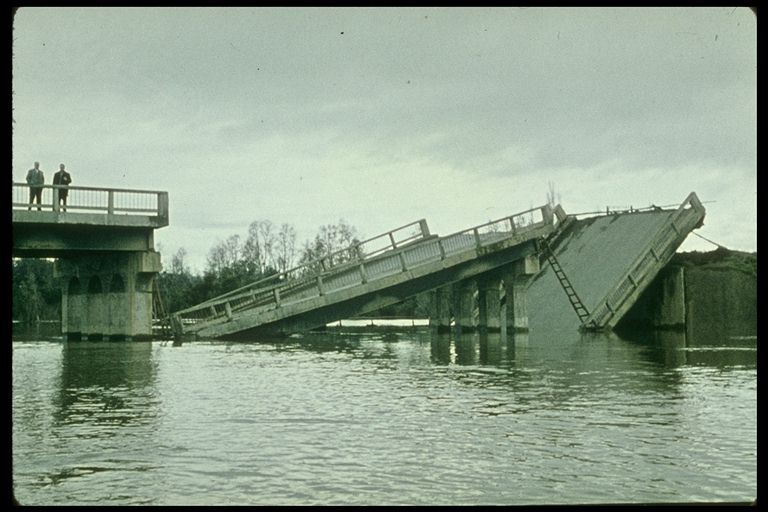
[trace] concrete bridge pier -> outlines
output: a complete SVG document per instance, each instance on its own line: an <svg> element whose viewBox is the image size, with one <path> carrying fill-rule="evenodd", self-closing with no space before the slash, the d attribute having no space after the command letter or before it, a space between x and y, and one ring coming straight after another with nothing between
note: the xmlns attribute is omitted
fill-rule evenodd
<svg viewBox="0 0 768 512"><path fill-rule="evenodd" d="M62 291L62 333L66 340L130 340L152 339L153 280L161 269L160 254L154 251L138 252L87 253L56 260L55 275L60 282Z"/></svg>
<svg viewBox="0 0 768 512"><path fill-rule="evenodd" d="M532 254L513 262L505 268L502 278L505 294L505 303L502 309L505 320L506 333L511 334L515 333L528 332L529 328L527 300L527 289L533 276L540 271L539 259L537 254Z"/></svg>
<svg viewBox="0 0 768 512"><path fill-rule="evenodd" d="M496 275L482 275L477 279L478 293L478 331L482 334L501 332L501 278Z"/></svg>
<svg viewBox="0 0 768 512"><path fill-rule="evenodd" d="M432 331L441 334L450 332L450 322L451 318L450 303L451 288L448 286L444 286L430 291L430 303L429 324Z"/></svg>
<svg viewBox="0 0 768 512"><path fill-rule="evenodd" d="M453 284L453 308L454 330L457 336L463 333L471 333L475 331L474 318L475 294L477 287L476 283L474 279L466 279Z"/></svg>
<svg viewBox="0 0 768 512"><path fill-rule="evenodd" d="M684 330L686 325L685 271L683 267L668 267L661 275L662 282L661 299L658 303L657 310L654 319L654 327L659 328L675 329Z"/></svg>

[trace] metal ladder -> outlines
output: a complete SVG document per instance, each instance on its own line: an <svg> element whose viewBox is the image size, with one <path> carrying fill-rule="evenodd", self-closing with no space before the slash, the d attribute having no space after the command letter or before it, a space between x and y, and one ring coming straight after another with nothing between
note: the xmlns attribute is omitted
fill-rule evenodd
<svg viewBox="0 0 768 512"><path fill-rule="evenodd" d="M546 238L541 238L540 242L546 257L565 292L583 327L586 327L586 321L589 317L590 313L583 304L574 289L554 254Z"/></svg>

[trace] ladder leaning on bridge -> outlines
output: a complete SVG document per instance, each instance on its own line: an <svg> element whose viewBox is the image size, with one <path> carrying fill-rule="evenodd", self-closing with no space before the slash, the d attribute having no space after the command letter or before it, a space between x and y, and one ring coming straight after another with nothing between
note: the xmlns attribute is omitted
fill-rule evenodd
<svg viewBox="0 0 768 512"><path fill-rule="evenodd" d="M586 322L590 315L589 311L583 304L568 278L564 272L551 247L546 237L543 237L540 241L540 245L543 250L543 254L547 259L567 296L573 308L580 320L582 327L586 326Z"/></svg>

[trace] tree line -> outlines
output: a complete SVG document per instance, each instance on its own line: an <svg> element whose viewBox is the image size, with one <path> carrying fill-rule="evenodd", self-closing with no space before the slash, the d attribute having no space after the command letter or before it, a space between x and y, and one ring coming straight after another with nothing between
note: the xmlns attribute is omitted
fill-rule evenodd
<svg viewBox="0 0 768 512"><path fill-rule="evenodd" d="M158 281L167 311L177 311L262 279L312 262L360 241L357 229L342 219L336 224L322 225L315 237L298 246L295 228L291 224L284 223L278 226L269 220L256 220L249 225L245 237L234 234L211 247L207 256L206 265L202 273L192 273L186 262L187 251L181 247L171 258L170 265L159 274Z"/></svg>

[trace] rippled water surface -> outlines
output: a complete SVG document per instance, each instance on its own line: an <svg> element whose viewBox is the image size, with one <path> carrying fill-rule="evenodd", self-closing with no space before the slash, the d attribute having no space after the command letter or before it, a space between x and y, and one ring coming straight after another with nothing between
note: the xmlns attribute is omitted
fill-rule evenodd
<svg viewBox="0 0 768 512"><path fill-rule="evenodd" d="M103 342L13 341L13 485L16 499L23 504L148 504L155 505L256 504L260 505L407 504L411 505L749 501L756 497L756 339L721 337L695 344L680 334L650 335L627 341L614 335L575 335L519 336L514 339L436 336L424 331L408 330L395 333L318 333L281 341L242 343L196 341L177 346L169 342Z"/></svg>

